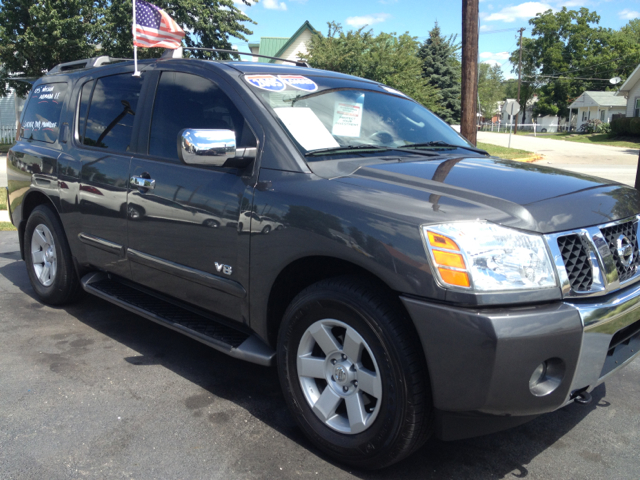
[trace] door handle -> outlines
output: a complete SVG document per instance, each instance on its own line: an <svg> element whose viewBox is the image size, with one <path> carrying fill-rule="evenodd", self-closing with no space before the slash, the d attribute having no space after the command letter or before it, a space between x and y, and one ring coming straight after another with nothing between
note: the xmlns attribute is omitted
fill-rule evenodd
<svg viewBox="0 0 640 480"><path fill-rule="evenodd" d="M132 176L130 180L131 185L138 188L149 189L154 189L155 187L155 180L136 176Z"/></svg>

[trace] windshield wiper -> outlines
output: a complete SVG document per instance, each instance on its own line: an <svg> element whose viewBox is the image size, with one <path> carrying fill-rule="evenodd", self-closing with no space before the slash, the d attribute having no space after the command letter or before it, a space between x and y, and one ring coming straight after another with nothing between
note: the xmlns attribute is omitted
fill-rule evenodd
<svg viewBox="0 0 640 480"><path fill-rule="evenodd" d="M318 149L311 150L305 153L305 156L326 155L324 154L341 153L342 151L363 150L373 150L377 152L384 151L388 151L392 148L377 145L369 144L362 144L360 145L351 145Z"/></svg>
<svg viewBox="0 0 640 480"><path fill-rule="evenodd" d="M474 147L461 145L451 144L440 140L438 141L432 141L428 142L420 143L409 144L402 147L404 149L408 149L430 147L445 147L465 149L479 153L489 155L485 150L479 149Z"/></svg>

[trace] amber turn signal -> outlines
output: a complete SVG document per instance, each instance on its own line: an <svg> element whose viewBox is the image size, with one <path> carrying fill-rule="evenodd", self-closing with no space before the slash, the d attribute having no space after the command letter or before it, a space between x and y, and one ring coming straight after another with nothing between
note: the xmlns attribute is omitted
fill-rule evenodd
<svg viewBox="0 0 640 480"><path fill-rule="evenodd" d="M433 254L436 262L438 265L445 266L462 269L465 269L466 267L463 257L460 254L447 252L438 250L433 250Z"/></svg>
<svg viewBox="0 0 640 480"><path fill-rule="evenodd" d="M428 230L428 236L430 245L434 247L443 248L451 250L459 251L459 247L453 240L440 234L435 233Z"/></svg>
<svg viewBox="0 0 640 480"><path fill-rule="evenodd" d="M470 286L469 278L467 273L453 270L445 269L447 268L438 267L438 270L443 281L448 284L457 286L466 287Z"/></svg>

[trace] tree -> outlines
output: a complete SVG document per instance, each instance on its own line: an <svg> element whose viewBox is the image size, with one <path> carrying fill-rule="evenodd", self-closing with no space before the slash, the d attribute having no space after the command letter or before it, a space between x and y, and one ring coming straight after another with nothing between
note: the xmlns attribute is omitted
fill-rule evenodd
<svg viewBox="0 0 640 480"><path fill-rule="evenodd" d="M21 72L24 77L40 77L44 72L61 63L93 56L95 49L100 10L97 2L89 0L4 0L0 9L0 61L3 65L0 81L0 95L7 95L7 81L10 87L16 88L22 95L29 89L24 83L8 81L8 74Z"/></svg>
<svg viewBox="0 0 640 480"><path fill-rule="evenodd" d="M0 96L7 93L7 82L22 95L28 88L22 83L8 80L8 75L20 73L26 77L39 77L57 64L95 56L100 54L128 58L133 57L132 18L132 0L117 1L103 0L4 0L0 7L0 62L4 67L0 74ZM252 32L245 27L244 23L256 23L234 6L233 0L151 0L154 4L163 9L187 32L184 42L188 46L200 46L230 49L229 39L233 37L243 40ZM140 57L157 57L162 49L138 49ZM192 55L200 58L213 56L205 52L193 52ZM241 0L249 6L250 0ZM229 58L225 53L222 58Z"/></svg>
<svg viewBox="0 0 640 480"><path fill-rule="evenodd" d="M437 113L446 123L455 124L460 123L461 113L461 65L458 53L460 49L460 44L456 42L457 36L453 35L446 37L442 36L437 22L429 34L429 38L421 45L418 55L422 60L422 73L428 84L437 89L442 97L441 105Z"/></svg>
<svg viewBox="0 0 640 480"><path fill-rule="evenodd" d="M427 84L422 77L422 64L417 55L419 44L415 39L407 34L398 36L394 33L384 33L374 36L372 30L365 31L365 27L352 31L344 32L340 24L328 22L328 35L315 34L307 44L308 53L300 57L308 61L311 66L357 76L382 83L402 92L429 108L437 112L439 106L440 96L437 89Z"/></svg>
<svg viewBox="0 0 640 480"><path fill-rule="evenodd" d="M623 34L598 26L600 19L597 13L583 7L578 10L569 10L565 7L554 13L551 9L539 14L528 22L533 26L532 33L533 38L523 40L523 71L527 80L534 79L540 86L539 93L540 101L534 109L534 114L557 114L564 117L568 117L568 105L585 90L603 91L612 86L605 79L634 70L627 63L637 64L638 57L633 50L638 47ZM511 62L517 65L518 49L512 53ZM630 22L629 28L631 32L635 25ZM599 78L604 80L587 80L593 78Z"/></svg>
<svg viewBox="0 0 640 480"><path fill-rule="evenodd" d="M478 91L479 101L479 112L484 118L489 118L498 112L498 102L503 99L504 94L504 90L503 86L504 80L502 72L501 65L490 65L482 62L479 66Z"/></svg>
<svg viewBox="0 0 640 480"><path fill-rule="evenodd" d="M244 23L256 23L236 7L233 0L149 0L155 5L164 10L182 27L186 34L183 42L187 46L200 46L210 48L231 49L230 37L246 41L246 36L254 33L246 27ZM125 58L133 58L133 48L131 28L132 22L132 0L122 0L118 1L109 1L104 7L104 27L100 29L99 39L104 53L111 56ZM139 49L138 54L140 58L158 57L162 49ZM216 54L193 51L191 55L198 58L218 57L224 59L231 58L226 54ZM241 0L247 5L251 5L250 0Z"/></svg>
<svg viewBox="0 0 640 480"><path fill-rule="evenodd" d="M527 123L526 114L526 107L541 87L540 79L536 75L539 65L534 55L534 49L532 44L534 40L530 38L523 37L522 42L522 78L520 92L520 101L522 118L520 123ZM517 99L517 88L518 80L516 79L508 82L505 87L506 98L510 98ZM512 53L509 60L513 66L512 73L518 74L518 65L520 52L519 48Z"/></svg>

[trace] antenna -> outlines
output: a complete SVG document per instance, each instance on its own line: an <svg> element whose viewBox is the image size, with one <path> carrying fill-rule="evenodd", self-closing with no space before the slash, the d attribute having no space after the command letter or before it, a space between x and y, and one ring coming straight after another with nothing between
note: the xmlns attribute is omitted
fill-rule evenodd
<svg viewBox="0 0 640 480"><path fill-rule="evenodd" d="M609 82L614 85L615 85L621 82L621 78L619 77L614 77L609 80Z"/></svg>

